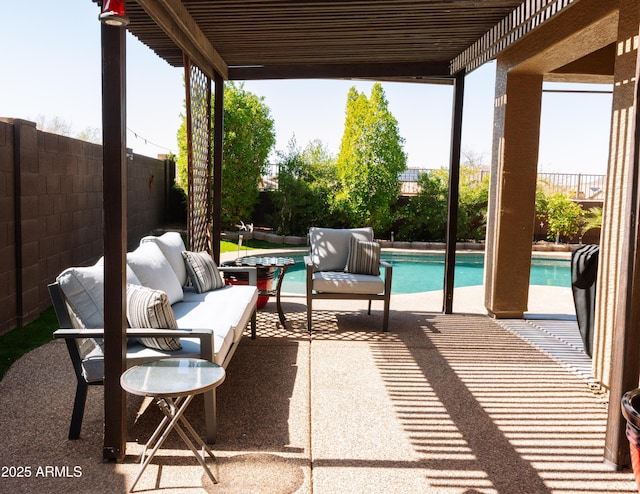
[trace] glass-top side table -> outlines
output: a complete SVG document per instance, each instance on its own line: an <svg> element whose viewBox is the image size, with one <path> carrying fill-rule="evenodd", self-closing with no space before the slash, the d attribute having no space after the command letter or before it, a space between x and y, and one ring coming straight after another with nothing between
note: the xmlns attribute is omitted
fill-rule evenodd
<svg viewBox="0 0 640 494"><path fill-rule="evenodd" d="M141 467L130 489L133 491L144 471L173 428L192 451L212 482L217 483L217 481L204 461L204 453L215 459L215 455L199 436L183 414L189 404L196 395L212 390L223 382L226 376L224 368L205 360L186 358L172 358L149 362L132 367L121 375L121 386L125 391L140 396L150 396L156 398L156 403L165 416L160 423L146 444L140 456ZM188 432L201 449L202 453L198 451L184 429Z"/></svg>
<svg viewBox="0 0 640 494"><path fill-rule="evenodd" d="M268 269L277 269L276 282L276 290L259 290L259 294L265 296L276 295L276 304L280 322L285 328L286 319L281 304L281 289L284 276L287 270L296 263L292 257L268 256L245 256L224 263L224 265L231 266L235 266L252 267Z"/></svg>

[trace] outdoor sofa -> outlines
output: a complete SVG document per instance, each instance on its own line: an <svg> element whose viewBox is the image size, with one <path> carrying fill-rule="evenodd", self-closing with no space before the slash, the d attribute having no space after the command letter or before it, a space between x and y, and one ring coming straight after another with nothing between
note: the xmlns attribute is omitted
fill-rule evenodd
<svg viewBox="0 0 640 494"><path fill-rule="evenodd" d="M150 236L142 239L137 249L127 254L127 339L126 368L145 362L171 357L187 357L202 358L227 368L247 325L251 321L251 336L255 339L257 302L256 269L251 267L224 267L219 270L208 254L187 252L181 236L176 232L169 232L158 237ZM104 334L104 277L101 259L95 265L65 269L49 287L50 293L60 327L53 336L65 339L77 379L77 386L69 434L70 440L79 438L89 385L103 384L104 372L103 338ZM205 405L207 440L214 443L216 432L216 407L215 390L205 393ZM249 285L225 286L220 271L248 271Z"/></svg>

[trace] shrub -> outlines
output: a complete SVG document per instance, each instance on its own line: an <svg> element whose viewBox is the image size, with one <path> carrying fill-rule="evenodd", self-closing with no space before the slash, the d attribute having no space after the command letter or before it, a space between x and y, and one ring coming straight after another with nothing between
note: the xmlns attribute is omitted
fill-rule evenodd
<svg viewBox="0 0 640 494"><path fill-rule="evenodd" d="M582 208L565 194L560 193L556 193L546 198L542 197L538 205L539 212L546 215L548 230L547 238L556 241L556 243L560 242L563 238L567 240L577 234L581 227L583 212Z"/></svg>

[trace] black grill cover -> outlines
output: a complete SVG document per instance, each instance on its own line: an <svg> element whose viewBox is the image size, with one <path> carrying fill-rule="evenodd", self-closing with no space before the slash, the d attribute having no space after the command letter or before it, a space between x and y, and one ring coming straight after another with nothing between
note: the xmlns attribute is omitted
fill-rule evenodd
<svg viewBox="0 0 640 494"><path fill-rule="evenodd" d="M578 324L584 346L585 351L591 358L593 347L593 333L595 304L596 282L598 265L599 249L599 245L583 245L572 252L571 263L572 289Z"/></svg>

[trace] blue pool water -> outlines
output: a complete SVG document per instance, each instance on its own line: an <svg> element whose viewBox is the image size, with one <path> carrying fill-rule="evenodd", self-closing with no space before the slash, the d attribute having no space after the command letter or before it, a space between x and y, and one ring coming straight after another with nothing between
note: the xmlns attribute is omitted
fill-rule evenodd
<svg viewBox="0 0 640 494"><path fill-rule="evenodd" d="M414 293L439 290L443 290L444 266L444 254L419 254L382 253L382 259L393 264L392 293L401 294ZM530 285L538 285L571 287L570 260L534 258L532 262L530 281ZM484 260L484 255L465 255L457 255L454 284L456 288L483 284ZM305 273L302 255L292 256L297 263L288 270L283 281L282 292L287 293L305 294Z"/></svg>

